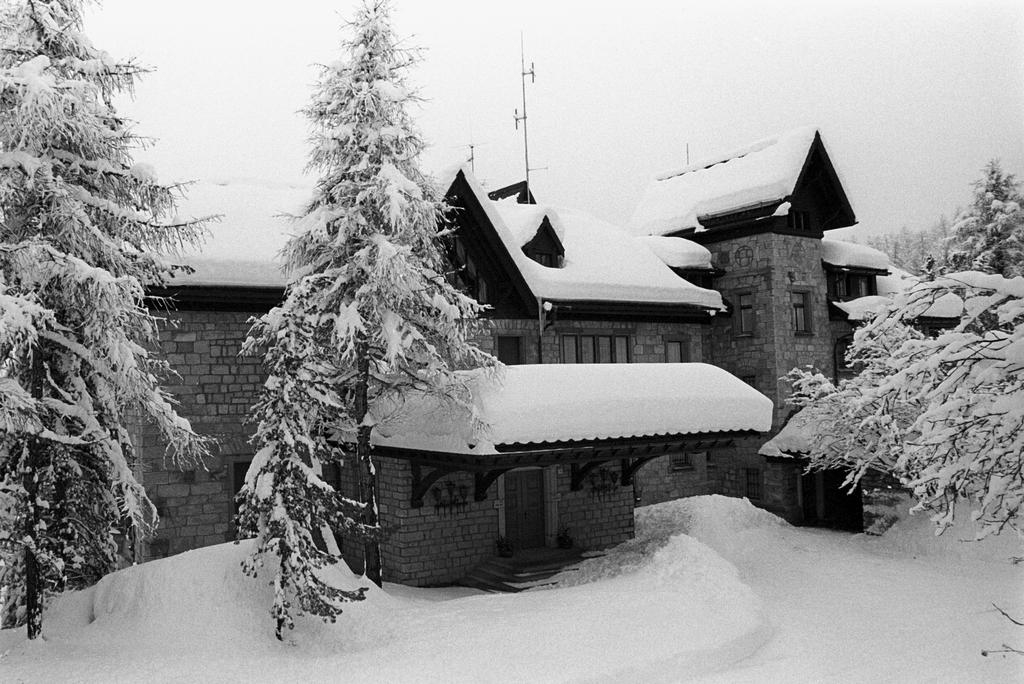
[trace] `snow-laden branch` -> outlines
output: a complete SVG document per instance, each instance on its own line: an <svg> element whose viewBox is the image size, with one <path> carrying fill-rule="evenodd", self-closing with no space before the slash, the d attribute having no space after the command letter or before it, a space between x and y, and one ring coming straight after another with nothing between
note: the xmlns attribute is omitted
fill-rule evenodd
<svg viewBox="0 0 1024 684"><path fill-rule="evenodd" d="M952 524L956 500L968 499L985 535L1011 527L1019 529L1024 500L1024 279L974 272L961 272L922 281L895 297L892 304L856 332L847 360L861 371L856 377L835 384L818 373L796 369L789 374L794 390L790 403L802 409L762 452L804 452L810 457L812 468L845 468L850 472L847 483L856 483L870 468L892 473L915 493L918 509L930 511L940 531ZM938 299L953 294L963 301L964 314L957 326L934 336L913 328L915 319Z"/></svg>

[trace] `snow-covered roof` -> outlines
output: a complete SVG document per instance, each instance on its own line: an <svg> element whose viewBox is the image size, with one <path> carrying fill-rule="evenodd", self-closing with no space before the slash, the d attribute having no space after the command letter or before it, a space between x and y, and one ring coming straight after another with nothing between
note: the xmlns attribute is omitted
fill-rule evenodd
<svg viewBox="0 0 1024 684"><path fill-rule="evenodd" d="M634 238L643 244L669 267L684 269L712 269L712 259L711 252L704 246L685 238L654 235L647 235Z"/></svg>
<svg viewBox="0 0 1024 684"><path fill-rule="evenodd" d="M537 204L519 204L514 196L493 202L516 242L521 246L526 245L536 234L546 216L560 241L564 239L564 229L553 209L545 205Z"/></svg>
<svg viewBox="0 0 1024 684"><path fill-rule="evenodd" d="M847 315L848 320L855 322L863 321L870 317L886 306L891 303L891 297L883 295L869 295L844 302L838 301L832 303Z"/></svg>
<svg viewBox="0 0 1024 684"><path fill-rule="evenodd" d="M483 455L495 452L495 445L554 442L753 430L764 432L771 428L772 401L722 368L700 363L675 364L553 364L506 366L500 384L481 371L466 371L472 378L474 400L479 416L491 426L486 435L474 435L467 415L444 410L436 401L423 398L410 400L396 418L381 416L374 432L375 445Z"/></svg>
<svg viewBox="0 0 1024 684"><path fill-rule="evenodd" d="M818 425L812 416L812 412L805 409L800 411L793 415L777 434L761 446L758 453L764 456L773 457L795 457L809 453L816 437L814 428Z"/></svg>
<svg viewBox="0 0 1024 684"><path fill-rule="evenodd" d="M582 212L539 205L544 210L515 211L511 216L515 229L509 227L505 217L512 206L507 200L491 201L468 168L463 173L468 185L481 204L503 245L510 255L534 296L557 301L604 301L690 305L715 309L724 308L719 292L694 286L672 272L654 252L623 229ZM535 233L542 217L547 215L565 247L564 263L561 268L545 267L526 256L521 248ZM523 227L527 216L538 221L532 231Z"/></svg>
<svg viewBox="0 0 1024 684"><path fill-rule="evenodd" d="M898 293L910 289L918 281L916 277L909 273L892 265L887 256L879 252L884 259L889 274L884 276L876 276L877 295L871 295L843 302L832 302L832 304L847 314L848 320L855 322L864 321L891 303L893 296ZM959 318L963 313L963 299L952 293L948 293L935 301L921 316L929 318Z"/></svg>
<svg viewBox="0 0 1024 684"><path fill-rule="evenodd" d="M656 177L646 189L630 222L630 228L634 233L658 235L689 228L702 229L698 219L783 201L793 192L817 132L814 127L805 127L763 139L749 146Z"/></svg>
<svg viewBox="0 0 1024 684"><path fill-rule="evenodd" d="M301 215L311 196L311 186L251 179L230 179L198 182L188 187L186 198L179 204L179 215L185 219L221 214L221 220L210 224L208 239L201 249L189 249L170 257L171 262L187 264L195 269L195 273L175 276L170 285L283 287L286 281L278 256L291 231L290 221L281 214Z"/></svg>
<svg viewBox="0 0 1024 684"><path fill-rule="evenodd" d="M452 167L447 173L450 182L461 169L464 173L533 294L547 299L684 304L720 309L722 305L719 293L694 286L671 272L650 249L620 228L581 213L537 205L519 205L509 201L491 201L467 169ZM170 258L173 262L187 264L196 270L192 274L176 276L169 285L214 286L284 287L286 279L280 267L279 254L294 227L284 214L301 215L313 191L309 186L250 179L234 179L193 183L179 209L180 217L222 216L221 221L210 224L210 237L201 249L188 249ZM520 248L533 237L546 215L566 248L564 268L546 268L525 256Z"/></svg>
<svg viewBox="0 0 1024 684"><path fill-rule="evenodd" d="M837 267L860 268L888 271L891 266L889 257L881 251L865 245L828 238L823 238L821 242L822 248L822 260L826 263Z"/></svg>

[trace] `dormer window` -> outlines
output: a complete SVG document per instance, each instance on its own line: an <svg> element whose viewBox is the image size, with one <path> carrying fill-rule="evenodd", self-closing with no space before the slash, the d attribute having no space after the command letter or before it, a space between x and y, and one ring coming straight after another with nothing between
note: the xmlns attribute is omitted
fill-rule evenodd
<svg viewBox="0 0 1024 684"><path fill-rule="evenodd" d="M808 232L812 231L810 212L802 210L791 209L787 215L787 227L792 230L803 232Z"/></svg>
<svg viewBox="0 0 1024 684"><path fill-rule="evenodd" d="M533 251L533 252L527 252L527 256L541 265L546 267L555 268L560 268L561 266L560 259L554 254L550 252Z"/></svg>
<svg viewBox="0 0 1024 684"><path fill-rule="evenodd" d="M550 268L562 268L564 260L564 248L548 218L544 217L534 237L522 247L523 253L532 260L543 266Z"/></svg>

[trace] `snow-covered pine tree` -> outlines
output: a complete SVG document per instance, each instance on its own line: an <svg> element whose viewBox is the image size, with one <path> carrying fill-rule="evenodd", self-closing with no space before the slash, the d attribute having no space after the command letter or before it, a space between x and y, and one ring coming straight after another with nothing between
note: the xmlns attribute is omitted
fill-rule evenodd
<svg viewBox="0 0 1024 684"><path fill-rule="evenodd" d="M10 599L8 622L25 621L30 639L40 635L43 603L46 593L88 582L111 569L115 554L114 535L126 523L143 532L156 522L155 510L135 476L130 427L140 416L156 423L174 458L191 462L203 455L207 445L179 415L158 382L169 366L146 350L157 334L158 320L145 308L145 285L160 283L173 268L157 255L202 239L202 222L171 223L177 188L160 185L146 166L133 163L132 152L143 143L110 104L117 93L131 90L140 68L130 62L119 62L92 46L82 32L81 0L35 0L4 3L0 13L0 555L0 580Z"/></svg>
<svg viewBox="0 0 1024 684"><path fill-rule="evenodd" d="M857 483L870 469L896 476L917 497L917 509L932 513L940 531L953 523L957 501L968 500L983 536L1010 528L1021 530L1024 507L1024 278L1008 279L993 273L960 272L918 281L912 288L895 296L892 304L856 332L847 357L861 372L836 384L814 371L795 369L788 375L795 389L789 403L802 409L773 441L809 454L811 469L841 468L848 471L847 484ZM961 297L964 314L957 327L928 336L913 325L937 300Z"/></svg>
<svg viewBox="0 0 1024 684"><path fill-rule="evenodd" d="M969 269L1011 277L1024 274L1024 198L1021 194L1019 185L1014 176L1003 171L998 160L992 160L985 166L983 177L974 183L974 197L971 205L959 213L954 225L954 247L950 256L952 269L961 270Z"/></svg>
<svg viewBox="0 0 1024 684"><path fill-rule="evenodd" d="M423 144L407 109L415 100L404 75L415 60L411 51L400 49L390 24L388 1L369 0L360 9L342 46L346 58L325 68L307 113L313 128L309 169L320 174L314 197L284 253L290 278L283 304L255 323L245 349L264 350L269 379L253 413L259 425L253 441L258 449L240 495L242 528L257 535L257 549L244 566L249 575L272 563L277 637L292 626L292 600L303 610L333 621L345 601L362 599L362 591L344 591L330 585L317 571L339 561L332 549L331 529L364 541L365 577L379 585L381 574L375 468L370 448L371 432L385 406L394 408L408 392L427 393L469 408L469 390L454 368L492 366L497 362L470 342L481 306L447 282L438 229L443 206L434 187L417 166ZM320 478L321 466L344 456L353 456L360 476L358 501L343 496Z"/></svg>

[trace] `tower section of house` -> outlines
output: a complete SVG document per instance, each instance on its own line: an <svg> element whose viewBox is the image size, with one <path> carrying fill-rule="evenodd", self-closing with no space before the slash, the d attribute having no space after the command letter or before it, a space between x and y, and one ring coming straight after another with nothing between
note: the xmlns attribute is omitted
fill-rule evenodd
<svg viewBox="0 0 1024 684"><path fill-rule="evenodd" d="M713 282L727 304L730 315L716 318L706 331L707 360L739 377L771 398L775 404L773 430L778 431L790 413L785 401L789 389L783 377L791 368L812 366L834 377L837 341L849 334L850 325L830 315L828 275L823 264L822 238L826 231L851 226L857 221L819 133L813 129L800 129L759 141L743 149L657 177L643 195L630 224L638 234L684 237L710 249L718 273ZM805 493L799 466L790 460L759 457L757 438L737 442L733 447L715 452L714 489L728 495L743 496L795 522L807 520L804 510Z"/></svg>

